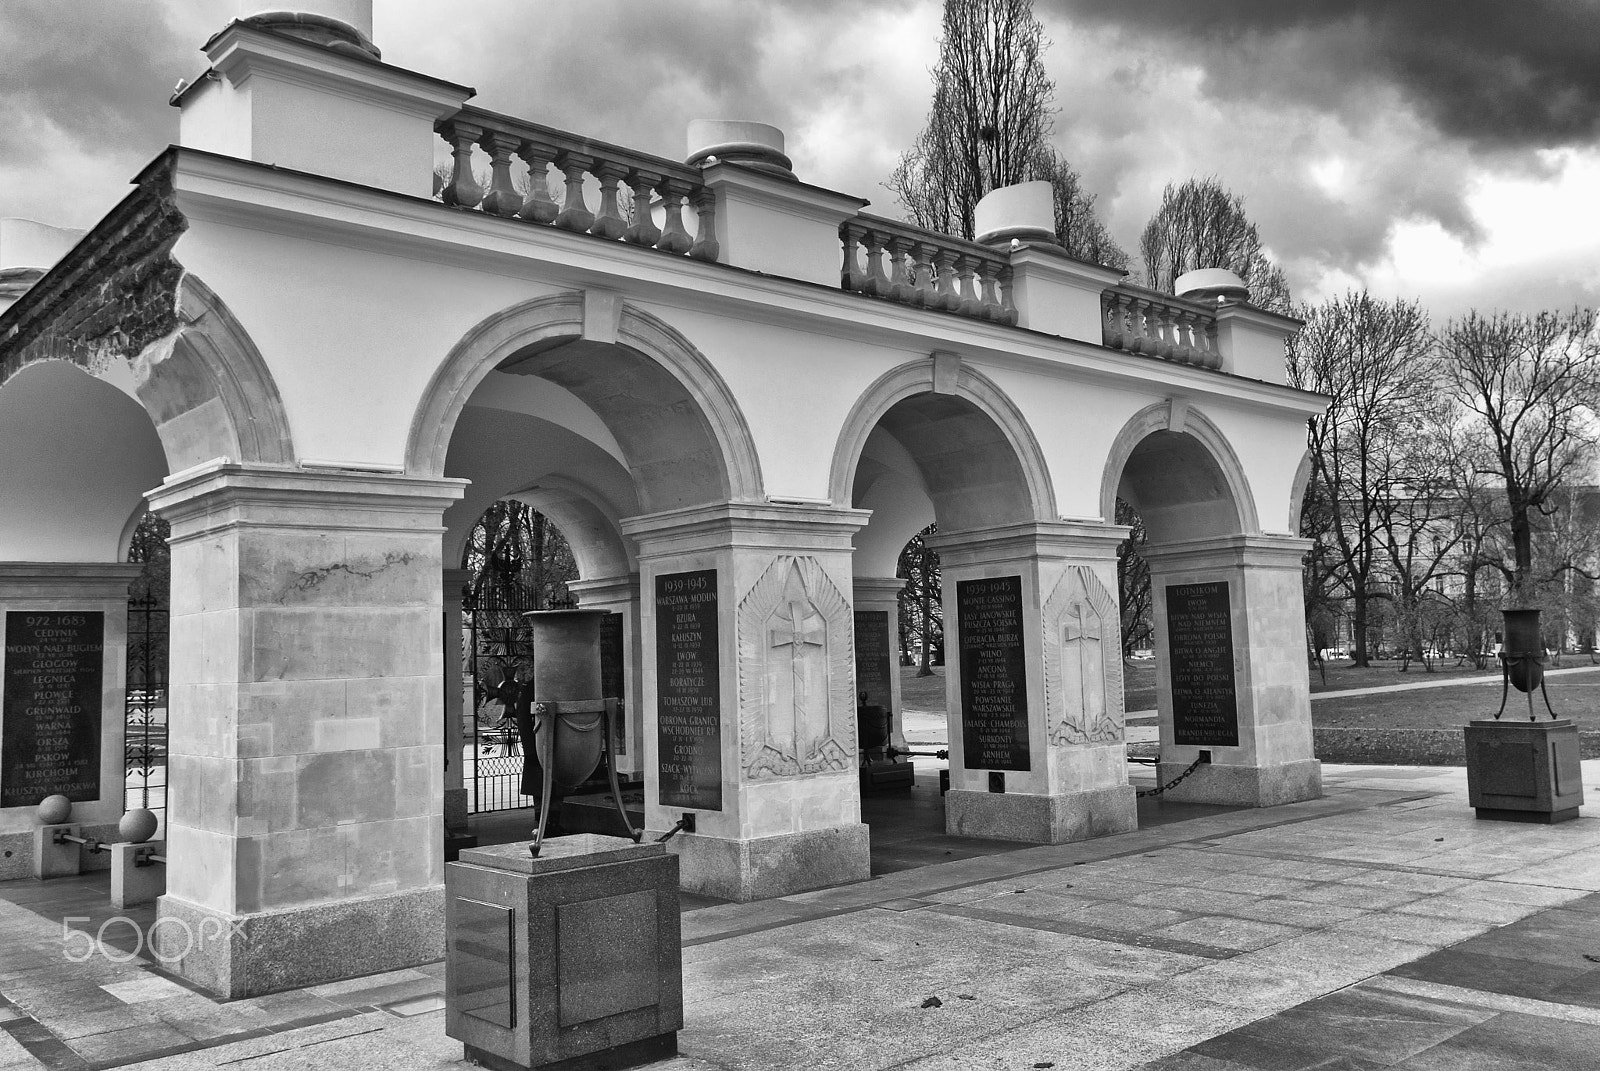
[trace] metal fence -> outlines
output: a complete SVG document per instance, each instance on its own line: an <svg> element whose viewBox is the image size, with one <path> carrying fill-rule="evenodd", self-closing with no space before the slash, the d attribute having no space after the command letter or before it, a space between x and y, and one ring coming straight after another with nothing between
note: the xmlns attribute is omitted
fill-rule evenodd
<svg viewBox="0 0 1600 1071"><path fill-rule="evenodd" d="M125 757L124 808L143 807L155 812L164 828L167 793L167 765L169 613L169 576L168 525L155 516L148 516L141 523L130 548L129 561L144 563L145 569L131 585L127 613L127 652L125 709Z"/></svg>

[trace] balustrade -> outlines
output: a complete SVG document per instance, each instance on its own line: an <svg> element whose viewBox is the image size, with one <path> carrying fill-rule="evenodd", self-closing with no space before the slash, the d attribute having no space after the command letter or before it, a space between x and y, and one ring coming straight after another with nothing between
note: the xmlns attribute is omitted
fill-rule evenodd
<svg viewBox="0 0 1600 1071"><path fill-rule="evenodd" d="M843 255L841 286L846 290L880 297L906 304L955 312L962 315L1010 325L1017 323L1017 311L1012 300L1009 264L1005 254L989 247L924 230L899 222L860 214L840 226Z"/></svg>
<svg viewBox="0 0 1600 1071"><path fill-rule="evenodd" d="M435 127L452 153L451 173L442 185L438 196L447 205L522 220L709 261L718 260L715 198L702 184L699 171L671 161L479 109L464 108ZM475 149L489 157L487 188L474 175ZM519 192L513 174L513 156L527 168L527 193ZM564 189L560 203L551 195L550 168L554 167ZM599 188L598 204L591 210L586 186L592 180ZM692 236L683 216L687 205L696 215L695 231ZM653 215L657 209L665 216L659 227ZM629 195L624 197L620 186L626 184Z"/></svg>
<svg viewBox="0 0 1600 1071"><path fill-rule="evenodd" d="M1102 343L1110 348L1218 370L1223 363L1217 344L1215 312L1206 306L1134 285L1123 284L1106 290L1102 295Z"/></svg>

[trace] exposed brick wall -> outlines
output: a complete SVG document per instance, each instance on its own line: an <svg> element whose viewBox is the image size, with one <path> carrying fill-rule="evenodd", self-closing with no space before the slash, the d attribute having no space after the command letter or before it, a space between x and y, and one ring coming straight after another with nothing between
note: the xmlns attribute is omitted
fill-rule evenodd
<svg viewBox="0 0 1600 1071"><path fill-rule="evenodd" d="M187 225L173 202L169 162L164 160L146 171L137 190L114 209L52 269L0 317L0 385L27 365L46 359L64 359L94 372L113 359L130 359L151 343L177 329L176 294L184 270L170 252Z"/></svg>

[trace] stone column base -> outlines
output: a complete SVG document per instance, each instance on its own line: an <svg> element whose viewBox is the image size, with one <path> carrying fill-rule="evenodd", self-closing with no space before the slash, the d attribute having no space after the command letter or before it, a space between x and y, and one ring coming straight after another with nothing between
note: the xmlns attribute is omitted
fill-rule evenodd
<svg viewBox="0 0 1600 1071"><path fill-rule="evenodd" d="M739 841L680 832L666 843L679 859L681 889L699 894L744 902L870 879L869 828L863 822L803 832Z"/></svg>
<svg viewBox="0 0 1600 1071"><path fill-rule="evenodd" d="M1132 831L1137 828L1136 796L1134 787L1126 785L1061 795L1039 795L1016 793L990 793L952 788L945 796L946 830L952 835L1023 841L1044 844L1066 843Z"/></svg>
<svg viewBox="0 0 1600 1071"><path fill-rule="evenodd" d="M158 962L175 974L222 999L237 999L419 965L441 959L444 954L444 888L442 884L403 892L244 915L217 912L170 895L161 896L149 940Z"/></svg>
<svg viewBox="0 0 1600 1071"><path fill-rule="evenodd" d="M1200 803L1247 807L1266 807L1320 798L1322 794L1321 763L1315 758L1267 766L1247 766L1224 764L1203 765L1176 787L1165 793L1163 798L1177 802ZM1157 765L1157 784L1163 784L1181 774L1190 764L1183 762L1163 762Z"/></svg>

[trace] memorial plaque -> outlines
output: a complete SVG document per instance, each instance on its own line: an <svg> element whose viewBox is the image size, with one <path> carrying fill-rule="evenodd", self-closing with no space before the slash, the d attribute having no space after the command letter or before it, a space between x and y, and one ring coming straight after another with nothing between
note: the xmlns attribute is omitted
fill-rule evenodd
<svg viewBox="0 0 1600 1071"><path fill-rule="evenodd" d="M1166 586L1166 615L1175 744L1201 746L1238 746L1238 724L1229 589L1225 581Z"/></svg>
<svg viewBox="0 0 1600 1071"><path fill-rule="evenodd" d="M60 793L76 803L101 797L100 774L104 632L104 613L99 611L12 612L5 614L5 660L0 699L0 807L33 806L46 796Z"/></svg>
<svg viewBox="0 0 1600 1071"><path fill-rule="evenodd" d="M859 610L854 613L856 690L858 704L882 706L885 710L892 710L891 675L893 671L890 641L889 615L887 611Z"/></svg>
<svg viewBox="0 0 1600 1071"><path fill-rule="evenodd" d="M714 810L722 810L722 767L717 574L714 569L657 576L655 590L656 662L658 721L659 802L661 806Z"/></svg>
<svg viewBox="0 0 1600 1071"><path fill-rule="evenodd" d="M600 632L602 698L614 698L618 700L613 730L613 739L617 756L626 755L626 730L625 659L623 614L614 612L602 620Z"/></svg>
<svg viewBox="0 0 1600 1071"><path fill-rule="evenodd" d="M1021 576L959 581L957 585L957 627L959 638L964 763L970 769L1029 771L1030 760Z"/></svg>
<svg viewBox="0 0 1600 1071"><path fill-rule="evenodd" d="M455 896L449 935L452 996L462 1014L508 1029L516 1026L515 913L513 908Z"/></svg>

